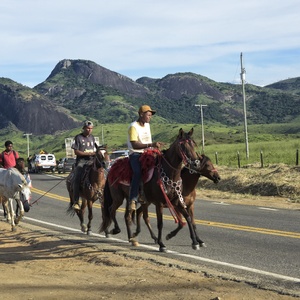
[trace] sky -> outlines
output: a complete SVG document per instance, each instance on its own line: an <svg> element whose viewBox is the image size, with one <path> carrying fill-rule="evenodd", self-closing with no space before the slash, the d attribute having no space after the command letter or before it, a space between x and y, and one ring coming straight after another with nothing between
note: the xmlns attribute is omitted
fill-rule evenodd
<svg viewBox="0 0 300 300"><path fill-rule="evenodd" d="M167 75L182 72L193 72L219 82L241 83L241 52L243 65L246 72L245 83L263 86L279 81L300 76L300 0L250 0L246 1L226 0L69 0L0 0L0 77L5 77L27 86L32 87L46 80L58 62L64 59L81 59L93 61L99 65L135 80L141 77L162 78Z"/></svg>

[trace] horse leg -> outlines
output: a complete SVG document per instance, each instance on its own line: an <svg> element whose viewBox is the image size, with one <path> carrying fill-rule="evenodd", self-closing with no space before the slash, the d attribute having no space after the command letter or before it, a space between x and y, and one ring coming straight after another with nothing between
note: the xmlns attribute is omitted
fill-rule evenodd
<svg viewBox="0 0 300 300"><path fill-rule="evenodd" d="M4 200L6 201L2 203L3 205L4 216L7 222L10 223L11 221L11 215L7 212L9 212L9 202L8 200Z"/></svg>
<svg viewBox="0 0 300 300"><path fill-rule="evenodd" d="M114 228L110 231L110 235L111 234L115 235L121 232L121 230L118 224L116 217L116 212L115 210L112 216L111 215L112 219L112 220L114 224Z"/></svg>
<svg viewBox="0 0 300 300"><path fill-rule="evenodd" d="M7 201L4 200L4 197L2 200L2 205L4 216L4 218L8 219L7 218Z"/></svg>
<svg viewBox="0 0 300 300"><path fill-rule="evenodd" d="M24 209L22 201L18 198L16 199L17 205L17 206L20 210L20 214L16 214L15 223L16 225L19 224L19 223L21 219L24 215Z"/></svg>
<svg viewBox="0 0 300 300"><path fill-rule="evenodd" d="M156 244L158 243L158 239L155 234L151 226L148 212L148 208L150 204L146 203L148 204L145 204L141 205L137 211L137 222L136 231L134 235L135 236L139 236L137 235L141 232L141 228L140 221L141 215L143 215L143 218L146 225L149 231L151 237L154 241L155 245Z"/></svg>
<svg viewBox="0 0 300 300"><path fill-rule="evenodd" d="M116 207L114 204L110 207L109 212L109 219L114 223L114 227L113 229L109 231L109 227L105 228L104 231L106 237L109 238L111 234L114 235L115 235L121 232L121 230L118 224L116 217L116 211L118 207L123 203L121 201L121 204ZM102 208L102 218L105 218L105 210L104 212ZM111 223L109 222L108 222L109 224Z"/></svg>
<svg viewBox="0 0 300 300"><path fill-rule="evenodd" d="M92 209L93 203L92 201L88 201L88 220L89 220L87 224L87 235L90 235L91 233L91 223L93 218L93 214Z"/></svg>
<svg viewBox="0 0 300 300"><path fill-rule="evenodd" d="M190 237L192 240L192 248L195 250L199 250L199 243L196 237L196 234L194 230L194 226L193 226L191 217L188 212L187 210L180 206L179 210L186 220L189 228L190 233ZM201 240L202 244L204 243Z"/></svg>
<svg viewBox="0 0 300 300"><path fill-rule="evenodd" d="M136 213L136 230L134 234L132 235L135 237L137 237L141 231L140 219L143 212L143 209L141 205L137 210Z"/></svg>
<svg viewBox="0 0 300 300"><path fill-rule="evenodd" d="M206 244L202 241L198 235L196 227L196 225L194 217L194 204L193 204L188 208L188 212L191 218L192 226L197 240L201 248L202 247L206 247Z"/></svg>
<svg viewBox="0 0 300 300"><path fill-rule="evenodd" d="M179 231L183 228L183 224L180 222L178 222L177 228L169 233L168 235L167 233L166 240L168 240L176 236ZM177 210L176 207L175 209ZM181 215L179 212L178 213Z"/></svg>
<svg viewBox="0 0 300 300"><path fill-rule="evenodd" d="M132 233L131 227L132 223L132 216L130 206L130 204L127 198L126 201L126 209L124 219L125 217L125 224L126 224L128 239L130 243L131 241L132 246L139 246L139 244L137 240L135 238Z"/></svg>
<svg viewBox="0 0 300 300"><path fill-rule="evenodd" d="M81 231L84 233L88 232L87 231L87 227L84 223L84 216L86 204L86 200L84 199L82 199L82 203L80 209L81 210L76 210L76 213L80 221Z"/></svg>
<svg viewBox="0 0 300 300"><path fill-rule="evenodd" d="M16 230L15 225L16 225L15 222L15 215L13 205L13 201L14 199L12 198L8 198L7 211L8 220L10 217L11 230L14 231Z"/></svg>
<svg viewBox="0 0 300 300"><path fill-rule="evenodd" d="M163 219L163 206L159 204L157 204L156 207L157 223L158 233L158 237L157 242L159 246L159 251L162 252L166 252L166 247L162 241L162 237Z"/></svg>

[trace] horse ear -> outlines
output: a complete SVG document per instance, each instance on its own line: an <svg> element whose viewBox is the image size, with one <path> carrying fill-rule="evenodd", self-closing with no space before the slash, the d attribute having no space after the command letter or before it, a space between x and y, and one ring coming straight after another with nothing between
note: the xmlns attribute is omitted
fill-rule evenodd
<svg viewBox="0 0 300 300"><path fill-rule="evenodd" d="M191 136L193 135L194 129L193 127L189 132L188 135Z"/></svg>
<svg viewBox="0 0 300 300"><path fill-rule="evenodd" d="M183 132L184 133L182 128L180 128L179 133L179 135L177 136L182 137L183 136Z"/></svg>

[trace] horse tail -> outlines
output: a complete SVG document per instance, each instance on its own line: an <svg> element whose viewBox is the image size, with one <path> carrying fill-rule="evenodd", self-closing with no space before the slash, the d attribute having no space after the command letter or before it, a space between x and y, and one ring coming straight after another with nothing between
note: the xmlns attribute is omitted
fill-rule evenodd
<svg viewBox="0 0 300 300"><path fill-rule="evenodd" d="M109 180L107 179L105 183L104 190L103 195L104 193L104 198L101 209L102 211L102 224L101 224L99 232L103 232L109 227L112 222L112 218L111 216L110 209L113 203L113 199L111 193L109 184Z"/></svg>

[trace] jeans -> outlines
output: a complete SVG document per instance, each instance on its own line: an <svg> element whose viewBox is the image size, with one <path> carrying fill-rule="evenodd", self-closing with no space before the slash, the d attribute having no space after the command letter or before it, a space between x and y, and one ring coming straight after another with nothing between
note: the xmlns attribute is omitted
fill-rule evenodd
<svg viewBox="0 0 300 300"><path fill-rule="evenodd" d="M137 202L139 193L139 188L141 180L142 175L141 166L139 159L140 159L141 153L134 153L130 155L129 154L129 159L130 163L133 173L131 182L129 200L132 201L133 201Z"/></svg>
<svg viewBox="0 0 300 300"><path fill-rule="evenodd" d="M84 165L89 161L85 160L79 160L76 167L74 171L73 189L73 203L78 203L79 201L79 195L81 182L81 178L83 171Z"/></svg>

